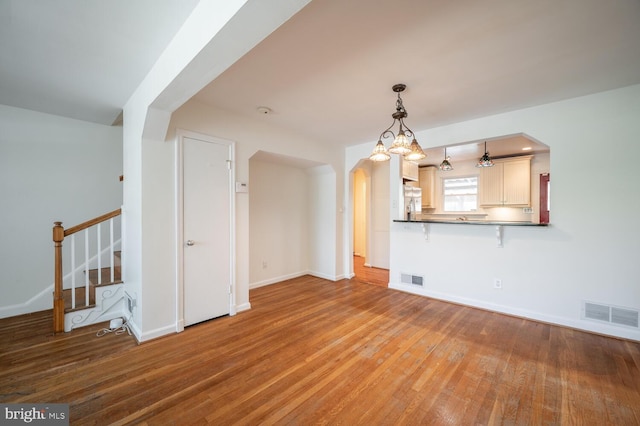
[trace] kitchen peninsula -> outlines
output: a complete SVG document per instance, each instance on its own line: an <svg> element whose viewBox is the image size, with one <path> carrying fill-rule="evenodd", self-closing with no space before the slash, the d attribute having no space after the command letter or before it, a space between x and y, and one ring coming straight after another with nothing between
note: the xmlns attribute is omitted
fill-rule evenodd
<svg viewBox="0 0 640 426"><path fill-rule="evenodd" d="M430 228L430 224L457 225L487 225L495 227L495 236L497 244L497 247L504 247L504 226L525 227L548 227L548 223L536 223L524 221L503 221L477 220L467 220L462 218L456 219L449 219L417 218L415 219L396 219L392 222L399 223L416 223L421 224L421 229L425 240L429 240Z"/></svg>
<svg viewBox="0 0 640 426"><path fill-rule="evenodd" d="M545 227L549 225L546 223L536 223L520 221L490 221L484 220L462 219L436 219L430 218L424 219L420 218L412 219L399 219L393 220L393 222L410 223L426 223L445 224L468 225L515 226L524 226Z"/></svg>

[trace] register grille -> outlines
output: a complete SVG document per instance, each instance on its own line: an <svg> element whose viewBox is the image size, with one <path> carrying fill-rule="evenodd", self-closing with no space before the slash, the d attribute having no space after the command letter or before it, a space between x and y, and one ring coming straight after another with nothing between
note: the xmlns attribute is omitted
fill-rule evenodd
<svg viewBox="0 0 640 426"><path fill-rule="evenodd" d="M613 324L636 328L640 327L640 312L634 309L618 307L590 302L584 302L583 313L583 319L593 320L597 321L606 322Z"/></svg>
<svg viewBox="0 0 640 426"><path fill-rule="evenodd" d="M422 276L413 275L411 274L401 273L401 282L405 284L410 284L423 287L424 279Z"/></svg>

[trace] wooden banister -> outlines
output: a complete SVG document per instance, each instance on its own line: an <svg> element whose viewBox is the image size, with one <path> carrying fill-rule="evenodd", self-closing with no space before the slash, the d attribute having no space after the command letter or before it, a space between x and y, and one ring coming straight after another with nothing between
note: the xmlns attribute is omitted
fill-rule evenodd
<svg viewBox="0 0 640 426"><path fill-rule="evenodd" d="M64 236L66 237L75 233L83 230L117 216L121 215L121 209L118 209L100 216L64 230Z"/></svg>
<svg viewBox="0 0 640 426"><path fill-rule="evenodd" d="M63 287L62 260L62 242L64 239L64 229L62 226L62 222L54 222L53 233L54 249L55 253L54 282L53 326L55 333L64 332L64 308Z"/></svg>
<svg viewBox="0 0 640 426"><path fill-rule="evenodd" d="M120 215L122 209L118 209L90 220L69 228L65 230L61 222L54 222L53 232L54 250L54 290L53 313L53 321L54 333L64 332L64 321L65 305L63 293L63 268L62 243L65 237L66 237Z"/></svg>

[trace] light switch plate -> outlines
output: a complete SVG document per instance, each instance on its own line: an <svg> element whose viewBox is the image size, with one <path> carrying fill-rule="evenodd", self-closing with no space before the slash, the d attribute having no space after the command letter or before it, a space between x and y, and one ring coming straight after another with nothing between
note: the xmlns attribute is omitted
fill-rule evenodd
<svg viewBox="0 0 640 426"><path fill-rule="evenodd" d="M236 193L248 193L248 184L244 182L236 182Z"/></svg>

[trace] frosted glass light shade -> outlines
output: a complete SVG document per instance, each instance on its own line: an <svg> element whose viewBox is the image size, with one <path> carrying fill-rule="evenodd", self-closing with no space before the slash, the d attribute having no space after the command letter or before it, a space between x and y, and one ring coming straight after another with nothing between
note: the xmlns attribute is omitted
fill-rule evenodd
<svg viewBox="0 0 640 426"><path fill-rule="evenodd" d="M391 158L383 143L379 140L369 158L370 160L378 162L387 161Z"/></svg>
<svg viewBox="0 0 640 426"><path fill-rule="evenodd" d="M408 138L401 129L391 146L389 150L390 153L402 155L408 154L411 150L410 147L410 143Z"/></svg>
<svg viewBox="0 0 640 426"><path fill-rule="evenodd" d="M425 158L427 156L426 155L423 150L420 146L415 138L414 138L410 145L410 152L405 155L404 159L411 161L417 161Z"/></svg>

